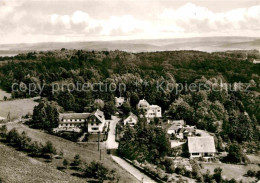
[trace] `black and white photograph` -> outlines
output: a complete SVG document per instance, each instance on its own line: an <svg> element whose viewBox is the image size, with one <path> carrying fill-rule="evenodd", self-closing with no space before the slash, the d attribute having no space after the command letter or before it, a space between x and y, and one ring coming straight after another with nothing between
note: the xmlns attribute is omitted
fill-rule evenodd
<svg viewBox="0 0 260 183"><path fill-rule="evenodd" d="M260 183L260 0L255 0L25 0L0 0L0 183Z"/></svg>

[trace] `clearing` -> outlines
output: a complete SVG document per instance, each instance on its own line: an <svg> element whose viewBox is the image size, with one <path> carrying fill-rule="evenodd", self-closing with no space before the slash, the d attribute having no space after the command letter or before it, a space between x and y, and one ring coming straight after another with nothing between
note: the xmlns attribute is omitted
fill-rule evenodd
<svg viewBox="0 0 260 183"><path fill-rule="evenodd" d="M255 178L247 177L242 176L246 174L248 170L253 170L255 171L260 170L260 167L257 165L250 164L246 165L240 165L221 163L208 163L204 162L206 163L202 163L203 167L202 172L205 173L208 168L212 174L214 173L214 169L219 167L223 170L222 171L223 178L231 179L233 178L237 180L238 181L242 180L244 182L253 182L256 180L254 179Z"/></svg>
<svg viewBox="0 0 260 183"><path fill-rule="evenodd" d="M21 99L4 101L0 101L0 116L4 117L8 117L7 116L10 111L10 116L12 120L17 119L22 116L24 116L29 113L32 114L33 114L34 105L35 106L39 104L33 100L38 99L36 98L29 98L27 99Z"/></svg>

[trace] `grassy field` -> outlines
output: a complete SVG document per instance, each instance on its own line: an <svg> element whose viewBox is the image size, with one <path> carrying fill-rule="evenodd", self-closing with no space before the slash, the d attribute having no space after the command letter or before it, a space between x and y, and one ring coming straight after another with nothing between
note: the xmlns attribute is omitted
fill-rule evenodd
<svg viewBox="0 0 260 183"><path fill-rule="evenodd" d="M28 183L33 183L35 182L40 183L55 182L60 183L71 182L80 183L86 182L83 180L65 173L58 170L54 167L42 162L35 159L29 157L23 153L17 151L12 148L2 144L0 144L0 176L3 182L8 183L21 183L19 182Z"/></svg>
<svg viewBox="0 0 260 183"><path fill-rule="evenodd" d="M35 102L33 98L28 98L30 99L21 99L6 101L0 101L0 116L5 117L7 117L8 113L10 112L11 119L15 119L25 115L29 113L33 114L33 110L34 106L38 104L39 103Z"/></svg>
<svg viewBox="0 0 260 183"><path fill-rule="evenodd" d="M222 170L223 178L231 179L233 178L237 180L238 181L242 180L244 182L254 182L255 180L254 178L246 177L242 176L246 174L248 170L253 170L255 171L260 170L260 168L259 166L254 164L250 164L246 166L242 165L237 165L221 163L202 163L203 165L202 173L206 173L207 169L209 169L212 174L214 173L214 169L220 167Z"/></svg>
<svg viewBox="0 0 260 183"><path fill-rule="evenodd" d="M65 158L71 162L72 162L75 155L79 154L84 162L89 163L93 161L93 160L98 161L100 156L98 151L97 150L97 145L96 143L86 144L78 144L64 139L56 136L50 135L41 131L33 129L21 124L9 124L7 125L8 129L16 128L19 132L25 131L28 135L30 137L34 140L40 142L44 144L47 141L51 141L59 153L61 150L64 154L64 158ZM134 182L138 182L138 180L129 173L122 168L117 165L112 159L111 156L106 154L106 150L104 148L104 143L102 146L101 156L102 158L101 162L108 168L112 169L116 169L117 172L120 177L120 182L127 182L131 183ZM51 163L51 165L55 167L61 166L60 162L54 161Z"/></svg>

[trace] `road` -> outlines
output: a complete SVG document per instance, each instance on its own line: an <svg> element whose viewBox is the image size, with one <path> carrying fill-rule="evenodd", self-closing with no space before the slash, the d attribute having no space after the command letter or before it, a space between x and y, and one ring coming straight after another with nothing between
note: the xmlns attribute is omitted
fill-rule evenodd
<svg viewBox="0 0 260 183"><path fill-rule="evenodd" d="M108 133L108 137L106 143L107 150L108 149L118 149L118 142L116 142L116 136L115 138L116 130L116 125L119 121L121 119L115 116L112 116L112 120L108 120L110 121L110 129Z"/></svg>
<svg viewBox="0 0 260 183"><path fill-rule="evenodd" d="M115 156L112 156L112 159L117 163L123 168L130 173L140 181L144 183L154 183L156 182L149 177L144 174L130 164L124 160L119 157Z"/></svg>

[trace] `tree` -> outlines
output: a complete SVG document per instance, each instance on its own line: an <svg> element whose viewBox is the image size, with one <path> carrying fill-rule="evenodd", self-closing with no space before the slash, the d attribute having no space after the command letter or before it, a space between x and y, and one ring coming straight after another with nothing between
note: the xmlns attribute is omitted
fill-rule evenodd
<svg viewBox="0 0 260 183"><path fill-rule="evenodd" d="M69 165L69 163L67 159L64 159L63 161L63 165L67 170L67 166Z"/></svg>
<svg viewBox="0 0 260 183"><path fill-rule="evenodd" d="M129 102L127 101L128 102L124 102L121 107L122 112L127 115L128 114L131 112L131 106Z"/></svg>
<svg viewBox="0 0 260 183"><path fill-rule="evenodd" d="M220 168L215 168L214 171L213 180L214 178L216 182L221 183L222 181L222 169Z"/></svg>
<svg viewBox="0 0 260 183"><path fill-rule="evenodd" d="M73 163L72 163L74 167L78 167L81 163L80 155L78 154L77 153L74 157L74 159Z"/></svg>
<svg viewBox="0 0 260 183"><path fill-rule="evenodd" d="M39 105L34 107L33 115L33 119L31 123L29 124L33 127L43 129L49 131L58 126L59 112L60 107L55 102L51 102L44 100L42 100L39 104Z"/></svg>
<svg viewBox="0 0 260 183"><path fill-rule="evenodd" d="M226 160L229 162L236 163L240 163L245 161L245 156L242 150L242 149L239 144L235 143L231 144L228 148L228 157L227 155Z"/></svg>
<svg viewBox="0 0 260 183"><path fill-rule="evenodd" d="M5 138L6 138L7 133L7 129L6 125L2 125L4 126L0 127L0 137Z"/></svg>
<svg viewBox="0 0 260 183"><path fill-rule="evenodd" d="M42 152L42 153L44 156L49 155L50 158L52 158L52 155L55 154L56 154L56 149L53 145L52 142L48 141L47 141L45 145L44 147L43 145Z"/></svg>
<svg viewBox="0 0 260 183"><path fill-rule="evenodd" d="M117 110L117 109L113 101L110 101L106 103L103 110L105 115L106 119L111 119L111 116L114 115Z"/></svg>

